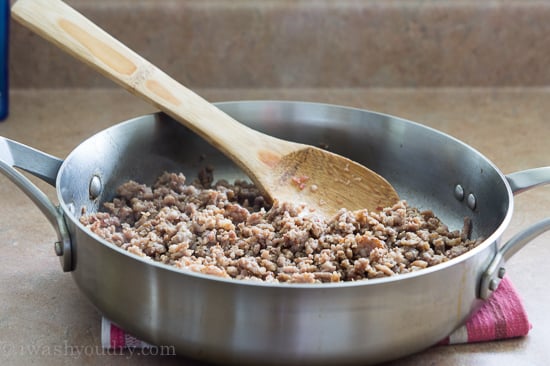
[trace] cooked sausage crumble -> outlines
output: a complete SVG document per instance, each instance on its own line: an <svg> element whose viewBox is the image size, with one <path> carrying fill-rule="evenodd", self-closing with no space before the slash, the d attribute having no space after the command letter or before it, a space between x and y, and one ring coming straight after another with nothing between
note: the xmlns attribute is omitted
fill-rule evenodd
<svg viewBox="0 0 550 366"><path fill-rule="evenodd" d="M383 277L415 271L447 261L473 248L482 240L469 240L470 222L466 218L463 230L450 231L431 211L420 211L403 201L377 212L340 210L334 217L327 219L304 206L285 202L277 202L269 206L254 185L240 180L232 184L222 180L214 183L208 172L190 184L186 184L186 177L182 174L164 173L152 187L130 181L118 187L116 198L104 204L106 211L88 215L83 213L80 221L96 234L133 254L180 268L220 277L276 282L307 283L350 281Z"/></svg>

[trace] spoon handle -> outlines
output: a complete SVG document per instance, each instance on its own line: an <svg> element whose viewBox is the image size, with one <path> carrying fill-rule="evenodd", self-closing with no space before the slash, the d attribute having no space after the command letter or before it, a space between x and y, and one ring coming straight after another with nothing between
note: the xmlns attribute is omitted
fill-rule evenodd
<svg viewBox="0 0 550 366"><path fill-rule="evenodd" d="M289 143L261 133L241 124L192 91L180 84L161 70L117 40L84 16L60 0L19 0L12 6L12 15L19 22L87 64L134 94L144 99L194 131L231 158L249 173L259 174L257 170L267 169L260 156L267 148L271 154L282 155L295 150L297 144Z"/></svg>

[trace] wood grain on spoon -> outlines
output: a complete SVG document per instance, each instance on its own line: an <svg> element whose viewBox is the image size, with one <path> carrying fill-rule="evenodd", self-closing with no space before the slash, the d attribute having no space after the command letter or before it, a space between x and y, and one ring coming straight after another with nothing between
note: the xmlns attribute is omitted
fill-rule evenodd
<svg viewBox="0 0 550 366"><path fill-rule="evenodd" d="M172 78L108 34L82 15L60 0L18 0L12 8L12 15L16 20L119 84L134 94L141 97L203 137L239 165L270 200L304 203L327 215L332 215L343 207L352 210L366 208L374 210L394 204L399 198L392 186L382 177L370 170L344 157L311 146L282 140L256 131L238 122Z"/></svg>

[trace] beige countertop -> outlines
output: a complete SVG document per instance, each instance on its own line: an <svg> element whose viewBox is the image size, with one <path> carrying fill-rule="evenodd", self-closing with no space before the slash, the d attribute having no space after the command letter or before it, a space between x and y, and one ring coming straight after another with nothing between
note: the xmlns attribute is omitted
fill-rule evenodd
<svg viewBox="0 0 550 366"><path fill-rule="evenodd" d="M0 365L139 364L199 364L183 359L126 353L107 356L100 348L100 314L78 289L69 274L63 273L53 250L55 233L45 218L26 196L4 177L0 178ZM198 91L210 101L256 99L282 99L324 102L364 108L396 115L434 127L466 142L491 159L505 174L528 168L550 165L549 88L491 88L469 89L436 88L432 89L204 89ZM0 123L0 135L16 140L62 158L87 137L115 123L142 114L152 112L153 108L124 92L114 89L55 89L21 90L11 92L11 115L7 121ZM479 344L436 347L390 364L395 365L545 365L549 360L550 319L548 312L550 301L550 282L546 271L550 254L550 234L545 234L534 240L517 254L507 265L509 276L523 299L533 328L526 338ZM550 185L517 195L514 216L504 238L508 238L522 229L550 214ZM55 201L54 189L41 182L37 184Z"/></svg>

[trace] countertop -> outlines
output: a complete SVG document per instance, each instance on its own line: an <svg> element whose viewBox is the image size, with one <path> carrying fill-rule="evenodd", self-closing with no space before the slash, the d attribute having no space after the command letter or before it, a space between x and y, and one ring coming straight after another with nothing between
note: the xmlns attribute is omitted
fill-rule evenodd
<svg viewBox="0 0 550 366"><path fill-rule="evenodd" d="M31 201L4 177L0 176L0 303L0 365L11 365L134 364L143 365L166 364L200 365L196 362L176 357L129 353L108 354L100 349L100 314L78 289L69 274L63 272L52 248L56 237L50 224ZM529 168L550 165L550 131L548 119L550 112L550 88L467 88L383 89L203 89L198 91L209 100L280 99L317 101L358 107L400 116L444 131L474 147L494 162L505 174ZM11 90L11 117L0 124L0 134L62 158L89 136L117 122L155 110L122 90L106 88L102 89L31 89ZM435 347L389 364L402 366L415 365L545 365L549 360L550 318L548 314L550 299L550 278L546 271L550 254L550 234L545 234L535 239L512 258L507 265L508 274L521 296L533 326L528 336L518 339L476 344ZM550 185L517 195L513 219L505 235L505 239L548 215L550 211ZM51 199L55 200L54 189L33 178Z"/></svg>

